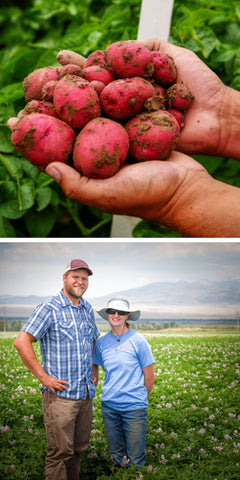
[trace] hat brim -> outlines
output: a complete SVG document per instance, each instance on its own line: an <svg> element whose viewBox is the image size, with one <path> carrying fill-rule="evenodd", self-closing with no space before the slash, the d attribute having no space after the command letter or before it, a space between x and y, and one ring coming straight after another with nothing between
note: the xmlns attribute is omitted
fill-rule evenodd
<svg viewBox="0 0 240 480"><path fill-rule="evenodd" d="M132 311L128 312L129 314L128 320L133 321L135 321L139 319L140 315L140 310L136 310L138 311ZM104 308L100 310L97 310L97 313L104 319L108 321L108 317L107 310L110 308L108 307L109 308Z"/></svg>

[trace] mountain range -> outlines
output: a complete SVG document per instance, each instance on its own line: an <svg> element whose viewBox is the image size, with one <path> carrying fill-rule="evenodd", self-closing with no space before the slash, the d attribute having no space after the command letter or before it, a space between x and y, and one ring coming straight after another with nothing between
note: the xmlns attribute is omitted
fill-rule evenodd
<svg viewBox="0 0 240 480"><path fill-rule="evenodd" d="M129 300L132 309L140 309L142 313L140 318L176 318L180 317L199 318L203 317L214 318L224 318L228 312L228 316L236 316L236 311L240 310L240 280L229 280L218 282L192 282L188 281L166 282L155 282L131 289L112 292L105 296L90 298L85 294L84 298L90 302L93 306L97 310L106 306L109 298L115 297L124 297ZM47 299L48 297L33 295L20 296L10 295L0 295L0 308L6 306L6 313L9 317L17 315L22 316L28 316L36 305Z"/></svg>

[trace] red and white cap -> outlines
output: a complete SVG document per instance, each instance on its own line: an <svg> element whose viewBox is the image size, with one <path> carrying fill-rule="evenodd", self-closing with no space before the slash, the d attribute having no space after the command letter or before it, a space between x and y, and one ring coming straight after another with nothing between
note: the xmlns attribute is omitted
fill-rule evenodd
<svg viewBox="0 0 240 480"><path fill-rule="evenodd" d="M88 273L88 275L93 275L93 273L91 269L89 267L86 262L80 259L74 259L70 261L66 267L64 273L65 274L70 271L80 269L85 269Z"/></svg>

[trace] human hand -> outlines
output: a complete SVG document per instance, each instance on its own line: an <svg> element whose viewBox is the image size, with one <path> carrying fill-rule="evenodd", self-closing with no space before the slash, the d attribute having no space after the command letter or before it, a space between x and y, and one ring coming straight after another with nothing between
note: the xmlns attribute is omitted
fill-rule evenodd
<svg viewBox="0 0 240 480"><path fill-rule="evenodd" d="M52 392L55 397L56 395L56 390L61 391L66 390L69 388L67 386L69 383L65 381L57 379L45 373L45 374L42 379L42 384L46 387Z"/></svg>
<svg viewBox="0 0 240 480"><path fill-rule="evenodd" d="M239 211L240 189L213 179L201 165L190 157L178 152L174 151L167 161L150 161L129 165L123 165L117 174L109 178L102 180L90 179L81 175L78 171L67 165L55 162L47 166L46 173L53 177L60 185L66 195L70 198L113 214L126 215L140 217L146 220L155 222L175 230L188 237L240 237L240 215Z"/></svg>
<svg viewBox="0 0 240 480"><path fill-rule="evenodd" d="M96 387L97 387L99 379L99 377L98 373L99 369L97 365L93 364L92 367L92 375L91 379L93 382L95 386Z"/></svg>
<svg viewBox="0 0 240 480"><path fill-rule="evenodd" d="M180 153L174 152L167 161L160 161L142 162L131 165L123 165L119 172L110 178L98 180L92 179L82 176L79 172L67 165L55 162L48 165L46 169L46 173L54 178L59 184L67 197L90 206L96 207L104 211L114 214L136 216L152 221L158 221L166 225L171 223L171 219L168 218L170 205L176 203L177 199L186 190L192 179L196 181L199 175L208 175L206 171L201 165L190 158Z"/></svg>
<svg viewBox="0 0 240 480"><path fill-rule="evenodd" d="M226 140L225 116L224 105L229 106L229 90L222 82L216 74L190 50L176 46L158 39L150 39L142 43L151 51L155 50L173 57L177 68L177 82L184 82L188 87L194 96L194 99L185 115L185 124L180 136L176 149L187 154L202 153L213 155L224 155L225 144Z"/></svg>

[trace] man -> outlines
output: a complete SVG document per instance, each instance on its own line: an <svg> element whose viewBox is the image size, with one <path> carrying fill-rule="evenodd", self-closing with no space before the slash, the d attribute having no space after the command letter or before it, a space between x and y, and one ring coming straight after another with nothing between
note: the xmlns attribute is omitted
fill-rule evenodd
<svg viewBox="0 0 240 480"><path fill-rule="evenodd" d="M95 345L96 341L100 334L95 323L94 313L91 305L81 297L88 288L88 277L94 273L83 260L75 259L68 264L63 275L63 288L61 292L47 301L37 306L33 313L17 337L14 343L24 363L28 368L40 381L42 385L43 401L43 412L47 443L47 453L45 465L45 480L78 480L82 453L88 448L92 419L92 399L95 395L97 380L92 373L92 363ZM38 361L32 343L39 340L42 356L42 367Z"/></svg>

